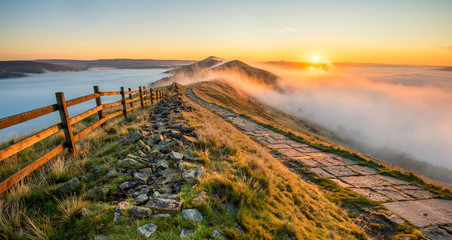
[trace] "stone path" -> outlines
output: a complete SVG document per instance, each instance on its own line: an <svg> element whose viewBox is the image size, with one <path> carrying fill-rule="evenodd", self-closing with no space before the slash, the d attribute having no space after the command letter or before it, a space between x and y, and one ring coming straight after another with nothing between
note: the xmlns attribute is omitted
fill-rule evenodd
<svg viewBox="0 0 452 240"><path fill-rule="evenodd" d="M319 176L330 179L343 187L348 188L376 202L380 202L389 209L418 227L426 235L432 239L452 239L452 201L443 199L433 199L434 194L417 186L411 185L406 181L391 177L379 174L377 170L366 166L361 166L355 161L330 153L322 152L305 144L296 142L279 133L274 132L268 129L238 115L222 108L214 104L208 103L194 96L192 90L188 89L187 94L192 100L204 107L208 108L227 120L263 145L277 150L284 155L311 167L310 170Z"/></svg>

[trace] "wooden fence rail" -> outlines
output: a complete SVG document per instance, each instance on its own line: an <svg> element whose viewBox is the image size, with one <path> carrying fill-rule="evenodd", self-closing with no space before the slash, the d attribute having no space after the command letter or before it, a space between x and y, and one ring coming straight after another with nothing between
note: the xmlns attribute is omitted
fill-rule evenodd
<svg viewBox="0 0 452 240"><path fill-rule="evenodd" d="M56 104L51 105L19 114L0 119L0 130L52 113L56 111L60 113L61 122L55 125L51 126L24 139L0 150L0 162L9 157L51 136L63 130L65 138L64 142L30 163L10 176L0 182L0 194L5 191L38 168L57 155L67 149L73 154L77 154L76 142L100 126L104 126L105 122L117 116L122 115L126 118L129 117L127 113L139 107L146 108L146 103L153 103L159 101L168 95L160 91L155 91L151 89L147 89L143 86L133 92L130 87L126 92L122 86L120 91L101 92L98 86L93 86L94 92L95 93L65 101L64 93L60 92L56 93ZM91 100L96 100L96 107L95 107L73 117L69 117L67 108ZM99 120L76 135L73 134L72 125L96 113ZM123 98L119 101L103 104L102 103L101 97L119 95ZM105 110L121 105L123 109L105 116ZM125 97L128 93L128 98Z"/></svg>

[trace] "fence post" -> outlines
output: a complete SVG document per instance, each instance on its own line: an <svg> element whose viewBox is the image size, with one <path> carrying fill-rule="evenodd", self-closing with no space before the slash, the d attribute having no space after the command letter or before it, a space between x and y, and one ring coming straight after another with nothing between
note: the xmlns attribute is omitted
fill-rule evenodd
<svg viewBox="0 0 452 240"><path fill-rule="evenodd" d="M146 95L147 95L146 92L147 91L145 86L143 86L143 93L144 91L143 100L146 101L147 100Z"/></svg>
<svg viewBox="0 0 452 240"><path fill-rule="evenodd" d="M149 89L150 91L151 104L153 104L154 103L153 90L152 88Z"/></svg>
<svg viewBox="0 0 452 240"><path fill-rule="evenodd" d="M123 110L123 114L126 119L128 118L127 109L126 103L126 99L124 89L124 87L121 87L120 93L121 93L122 100Z"/></svg>
<svg viewBox="0 0 452 240"><path fill-rule="evenodd" d="M129 93L129 99L132 100L132 95L133 94ZM133 103L131 100L130 105L132 108L133 108ZM129 92L131 92L131 88L128 88ZM131 110L133 113L133 109Z"/></svg>
<svg viewBox="0 0 452 240"><path fill-rule="evenodd" d="M58 108L65 137L66 141L65 142L66 147L68 147L70 152L75 155L77 155L76 147L73 135L71 124L70 122L65 99L64 94L63 92L57 92L56 95L57 104Z"/></svg>
<svg viewBox="0 0 452 240"><path fill-rule="evenodd" d="M143 91L141 86L139 86L139 91L140 97L141 107L144 108L143 92Z"/></svg>
<svg viewBox="0 0 452 240"><path fill-rule="evenodd" d="M99 86L95 86L93 87L94 89L94 93L99 94L99 97L96 98L96 104L98 107L102 105L100 93ZM99 120L100 120L104 118L103 109L100 109L98 112L98 116ZM106 124L104 123L100 125L103 127Z"/></svg>

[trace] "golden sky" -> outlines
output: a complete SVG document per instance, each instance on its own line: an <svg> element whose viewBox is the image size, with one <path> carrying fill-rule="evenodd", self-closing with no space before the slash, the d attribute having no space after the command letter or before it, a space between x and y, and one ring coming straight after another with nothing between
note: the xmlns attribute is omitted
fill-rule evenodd
<svg viewBox="0 0 452 240"><path fill-rule="evenodd" d="M452 65L452 1L441 0L419 1L351 1L162 1L74 1L64 0L20 1L6 0L0 2L0 60L70 59L130 58L153 59L186 59L197 60L213 55L225 58L249 61L283 60L290 61L310 61L316 55L322 61L335 61L438 65Z"/></svg>

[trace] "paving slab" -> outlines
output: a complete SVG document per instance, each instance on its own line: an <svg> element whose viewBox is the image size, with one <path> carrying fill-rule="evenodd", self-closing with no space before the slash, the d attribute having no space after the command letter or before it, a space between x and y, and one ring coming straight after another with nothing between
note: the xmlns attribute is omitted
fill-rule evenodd
<svg viewBox="0 0 452 240"><path fill-rule="evenodd" d="M435 196L436 195L420 187L413 185L402 185L400 186L394 186L394 187L411 196L414 198L419 199L424 199L431 198Z"/></svg>
<svg viewBox="0 0 452 240"><path fill-rule="evenodd" d="M309 156L306 156L302 157L294 157L293 159L297 160L311 167L317 167L324 166L318 162L314 160L310 157Z"/></svg>
<svg viewBox="0 0 452 240"><path fill-rule="evenodd" d="M354 176L344 177L340 177L341 180L344 181L349 184L359 188L368 187L373 188L371 187L386 186L390 185L390 183L383 180L370 175L368 176Z"/></svg>
<svg viewBox="0 0 452 240"><path fill-rule="evenodd" d="M394 185L402 185L407 184L410 182L403 180L402 180L392 177L384 175L383 175L378 174L374 176L376 177L389 182Z"/></svg>
<svg viewBox="0 0 452 240"><path fill-rule="evenodd" d="M394 188L389 186L383 186L379 187L375 187L371 189L373 190L383 195L384 195L394 201L400 201L413 200L413 198Z"/></svg>
<svg viewBox="0 0 452 240"><path fill-rule="evenodd" d="M314 148L310 147L297 147L294 149L302 153L320 153L320 151Z"/></svg>
<svg viewBox="0 0 452 240"><path fill-rule="evenodd" d="M353 165L358 164L358 163L357 161L342 157L339 156L335 158L337 159L348 164Z"/></svg>
<svg viewBox="0 0 452 240"><path fill-rule="evenodd" d="M268 146L275 149L292 149L294 148L286 144L269 144Z"/></svg>
<svg viewBox="0 0 452 240"><path fill-rule="evenodd" d="M448 224L452 223L452 201L443 199L429 199L425 200L420 200L399 202L387 203L383 204L385 207L411 222L413 224L419 227L423 227L431 225L442 224Z"/></svg>
<svg viewBox="0 0 452 240"><path fill-rule="evenodd" d="M333 179L336 177L332 175L323 170L324 169L318 168L311 168L310 170L316 174L322 177Z"/></svg>
<svg viewBox="0 0 452 240"><path fill-rule="evenodd" d="M324 170L331 174L335 176L348 176L357 175L357 174L346 167L344 166L331 166L327 167L323 167Z"/></svg>
<svg viewBox="0 0 452 240"><path fill-rule="evenodd" d="M285 141L287 142L285 143L295 148L311 148L306 144L304 144L296 142L292 140L287 140L289 141Z"/></svg>
<svg viewBox="0 0 452 240"><path fill-rule="evenodd" d="M368 175L377 174L378 172L377 170L366 166L354 165L350 166L348 168L354 171L363 175Z"/></svg>
<svg viewBox="0 0 452 240"><path fill-rule="evenodd" d="M432 226L434 227L430 227L422 229L421 230L422 232L431 239L434 240L450 240L452 239L452 235L445 230L440 228L437 226Z"/></svg>
<svg viewBox="0 0 452 240"><path fill-rule="evenodd" d="M305 155L305 154L299 152L291 148L292 149L278 149L278 151L285 155L289 157L301 157Z"/></svg>
<svg viewBox="0 0 452 240"><path fill-rule="evenodd" d="M330 179L340 185L342 187L347 188L351 188L354 187L338 179Z"/></svg>
<svg viewBox="0 0 452 240"><path fill-rule="evenodd" d="M390 200L389 198L379 193L373 191L367 188L352 188L350 189L358 193L359 193L365 197L369 198L371 200L378 202L385 202Z"/></svg>
<svg viewBox="0 0 452 240"><path fill-rule="evenodd" d="M313 159L321 163L326 166L332 166L345 165L345 163L340 161L336 160L330 156L326 154L322 153L312 153L307 155L312 156Z"/></svg>

